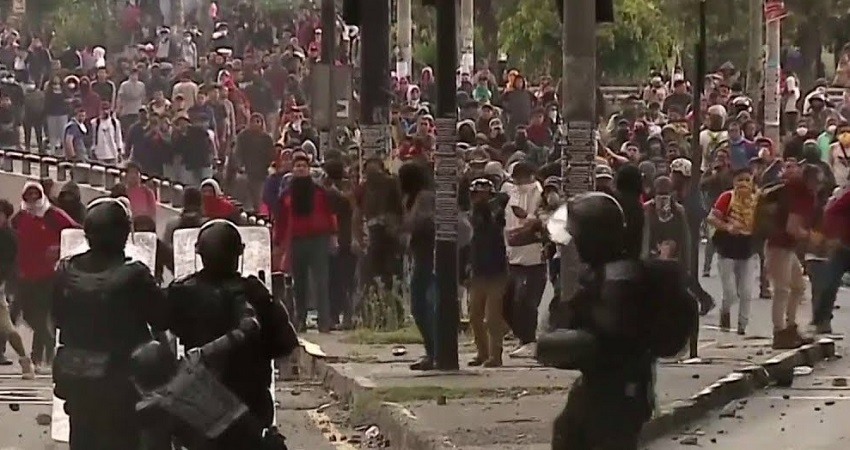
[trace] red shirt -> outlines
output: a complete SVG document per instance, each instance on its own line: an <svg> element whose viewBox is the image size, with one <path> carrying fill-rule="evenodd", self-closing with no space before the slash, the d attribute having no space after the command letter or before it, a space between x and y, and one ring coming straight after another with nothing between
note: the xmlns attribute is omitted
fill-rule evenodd
<svg viewBox="0 0 850 450"><path fill-rule="evenodd" d="M804 221L804 226L811 226L814 222L816 211L816 197L801 181L789 181L784 189L788 190L783 194L787 196L788 214L787 216L781 214L777 215L777 229L767 240L767 245L770 247L790 249L794 249L797 243L795 238L786 231L788 218L792 213L801 216Z"/></svg>
<svg viewBox="0 0 850 450"><path fill-rule="evenodd" d="M20 211L12 218L12 226L15 231L18 241L17 264L19 278L24 281L40 281L50 279L54 274L56 265L59 259L59 249L62 230L68 228L77 228L81 227L61 209L51 206L42 218L25 211Z"/></svg>
<svg viewBox="0 0 850 450"><path fill-rule="evenodd" d="M275 241L286 245L291 238L311 237L336 234L337 230L337 223L335 215L331 211L326 191L322 188L317 186L314 191L313 210L309 216L297 216L293 211L291 191L286 192L282 195L280 212L274 224L274 231Z"/></svg>
<svg viewBox="0 0 850 450"><path fill-rule="evenodd" d="M834 200L827 204L824 214L824 226L827 236L834 238L838 238L843 246L850 246L850 190L847 190Z"/></svg>

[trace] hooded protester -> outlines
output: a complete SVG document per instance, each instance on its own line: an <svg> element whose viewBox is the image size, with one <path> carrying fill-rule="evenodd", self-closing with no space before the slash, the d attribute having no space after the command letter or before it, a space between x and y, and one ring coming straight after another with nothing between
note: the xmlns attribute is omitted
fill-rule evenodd
<svg viewBox="0 0 850 450"><path fill-rule="evenodd" d="M239 210L224 194L218 182L212 178L208 178L200 184L200 189L202 194L203 216L208 219L224 219L234 221L239 217Z"/></svg>
<svg viewBox="0 0 850 450"><path fill-rule="evenodd" d="M59 249L62 230L68 228L79 228L79 224L72 219L62 210L51 205L40 183L28 180L22 191L21 210L10 220L18 238L17 268L18 276L18 286L16 302L20 302L24 319L33 330L32 352L31 358L38 372L50 372L54 353L54 331L49 319L56 264L59 259Z"/></svg>
<svg viewBox="0 0 850 450"><path fill-rule="evenodd" d="M708 110L707 127L700 132L699 141L700 148L703 154L701 171L706 172L711 168L714 160L714 154L720 143L729 139L725 126L727 115L726 109L721 105L712 105Z"/></svg>
<svg viewBox="0 0 850 450"><path fill-rule="evenodd" d="M81 194L79 186L73 181L68 181L62 186L56 199L56 206L64 211L71 218L78 223L82 223L85 216L85 206L81 200Z"/></svg>
<svg viewBox="0 0 850 450"><path fill-rule="evenodd" d="M436 98L436 85L433 74L433 68L426 66L421 71L419 85L421 92L421 101L426 102L433 102Z"/></svg>
<svg viewBox="0 0 850 450"><path fill-rule="evenodd" d="M296 306L295 319L296 329L305 330L308 306L307 292L311 276L317 288L315 299L318 311L318 330L323 333L330 332L332 324L328 286L328 274L329 254L338 250L337 229L337 221L332 211L327 191L311 179L309 161L306 156L300 155L293 159L293 179L281 198L279 215L274 225L274 237L275 243L285 249L283 268L291 268L293 274Z"/></svg>

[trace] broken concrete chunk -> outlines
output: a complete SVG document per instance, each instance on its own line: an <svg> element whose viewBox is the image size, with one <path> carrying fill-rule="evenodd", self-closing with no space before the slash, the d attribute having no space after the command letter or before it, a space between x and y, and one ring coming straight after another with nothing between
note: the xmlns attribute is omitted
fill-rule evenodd
<svg viewBox="0 0 850 450"><path fill-rule="evenodd" d="M696 436L689 436L681 439L679 442L681 445L690 446L695 446L699 445L698 437Z"/></svg>

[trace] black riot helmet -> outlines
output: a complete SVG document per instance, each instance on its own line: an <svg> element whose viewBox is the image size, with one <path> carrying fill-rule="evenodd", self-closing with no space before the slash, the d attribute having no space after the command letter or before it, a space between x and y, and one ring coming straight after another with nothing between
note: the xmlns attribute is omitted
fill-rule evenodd
<svg viewBox="0 0 850 450"><path fill-rule="evenodd" d="M235 224L227 220L217 219L205 223L200 229L195 248L196 252L201 258L205 270L213 273L222 274L237 272L239 260L244 251L244 245L239 231Z"/></svg>
<svg viewBox="0 0 850 450"><path fill-rule="evenodd" d="M127 207L120 201L113 198L105 197L94 200L87 206L84 227L85 236L92 251L100 253L123 253L127 239L132 229L131 215Z"/></svg>
<svg viewBox="0 0 850 450"><path fill-rule="evenodd" d="M618 201L611 195L600 192L589 192L576 197L571 201L568 217L567 226L582 261L592 266L598 266L622 258L625 253L626 225L624 212Z"/></svg>

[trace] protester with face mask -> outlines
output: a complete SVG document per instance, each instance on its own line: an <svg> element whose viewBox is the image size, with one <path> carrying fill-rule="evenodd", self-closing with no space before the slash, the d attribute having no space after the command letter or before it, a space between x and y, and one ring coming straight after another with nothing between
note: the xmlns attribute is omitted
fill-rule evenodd
<svg viewBox="0 0 850 450"><path fill-rule="evenodd" d="M307 293L310 277L314 280L317 290L315 297L318 313L318 328L320 332L329 333L333 324L330 315L330 305L328 289L328 274L329 254L338 250L336 218L332 212L327 192L324 188L314 183L310 175L310 161L302 155L293 158L293 180L281 199L280 212L276 222L274 234L276 243L286 249L284 258L289 259L281 266L291 268L294 280L296 307L294 323L297 330L305 330L308 306Z"/></svg>
<svg viewBox="0 0 850 450"><path fill-rule="evenodd" d="M673 183L668 176L660 176L653 182L654 197L645 204L645 209L641 255L642 259L650 259L673 260L678 261L684 273L688 273L691 244L691 239L685 211L683 207L673 198Z"/></svg>
<svg viewBox="0 0 850 450"><path fill-rule="evenodd" d="M733 178L734 188L721 194L717 199L708 218L709 223L716 229L712 239L719 257L718 265L723 291L722 303L720 315L720 330L728 331L731 325L730 309L735 303L739 303L737 330L739 335L744 335L749 320L750 302L753 295L753 283L755 279L755 244L752 235L755 213L755 190L750 169L745 168L734 171Z"/></svg>
<svg viewBox="0 0 850 450"><path fill-rule="evenodd" d="M49 373L51 369L55 343L53 326L50 322L50 303L52 298L56 264L59 258L59 250L61 231L67 228L80 228L64 211L51 205L40 184L35 181L29 181L24 185L20 210L10 221L18 239L17 266L18 280L16 302L20 302L23 318L33 330L32 352L31 359L38 373Z"/></svg>

